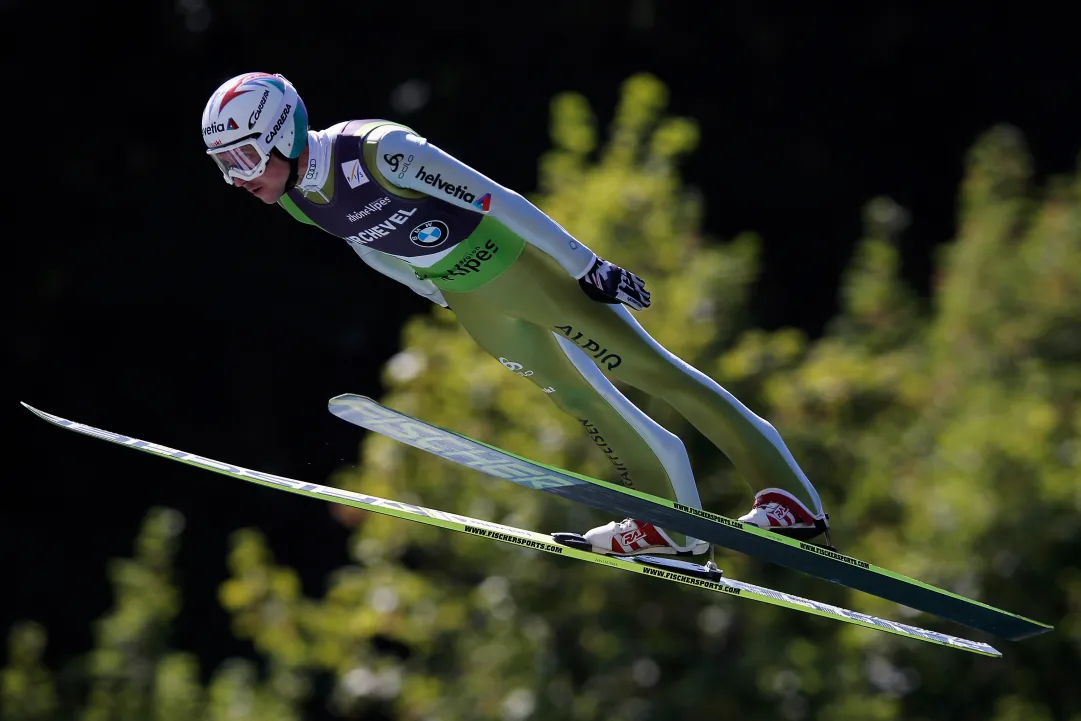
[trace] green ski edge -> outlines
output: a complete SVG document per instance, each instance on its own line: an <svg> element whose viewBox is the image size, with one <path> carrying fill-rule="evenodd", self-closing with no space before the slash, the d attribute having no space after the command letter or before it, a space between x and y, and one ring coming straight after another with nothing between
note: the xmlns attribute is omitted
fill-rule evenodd
<svg viewBox="0 0 1081 721"><path fill-rule="evenodd" d="M528 459L386 407L365 396L344 393L329 400L329 410L342 419L449 460L520 485L560 496L604 511L657 524L722 547L818 577L1009 640L1018 640L1047 632L1052 626L1028 619L811 543L798 541L723 516Z"/></svg>
<svg viewBox="0 0 1081 721"><path fill-rule="evenodd" d="M314 484L265 473L227 463L68 420L23 404L27 409L48 422L73 431L231 477L317 499L498 541L689 585L726 595L754 600L901 636L991 657L1001 657L1001 653L990 645L879 618L723 577L718 581L710 581L641 564L629 559L601 555L561 545L548 535L411 504Z"/></svg>

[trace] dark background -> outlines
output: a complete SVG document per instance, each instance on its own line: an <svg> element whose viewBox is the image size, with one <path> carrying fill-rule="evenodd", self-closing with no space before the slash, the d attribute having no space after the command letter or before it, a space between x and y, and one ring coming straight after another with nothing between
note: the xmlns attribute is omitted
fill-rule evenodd
<svg viewBox="0 0 1081 721"><path fill-rule="evenodd" d="M50 427L18 407L17 399L74 420L282 475L321 482L337 467L356 461L358 432L324 411L326 399L341 392L380 394L379 368L396 349L399 324L428 303L368 269L347 246L226 185L204 151L197 124L208 95L227 77L254 70L283 73L299 88L315 129L362 116L402 120L457 157L521 193L534 189L537 156L548 147L548 106L553 93L583 92L606 123L624 78L640 70L655 73L671 89L671 111L700 121L702 147L684 166L686 178L705 193L707 231L721 239L751 229L764 238L765 268L752 300L760 327L798 326L816 335L835 310L837 279L861 230L861 205L874 196L888 194L909 210L913 220L902 240L906 277L922 290L930 283L934 247L951 239L964 153L981 131L1005 121L1024 132L1041 176L1073 169L1081 142L1076 24L1033 3L1009 12L927 9L887 2L857 11L796 12L780 3L619 2L342 4L223 0L125 4L125 10L6 1L0 7L5 33L9 183L3 233L17 296L14 322L7 327L10 388L4 411L12 458L0 507L0 544L7 588L0 596L0 622L36 618L50 629L50 661L60 661L91 646L90 625L112 603L104 569L108 558L127 554L146 508L157 503L179 509L188 521L179 562L186 594L181 646L200 652L207 667L247 647L233 639L216 599L230 531L256 523L268 533L279 560L302 570L309 593L319 594L325 573L343 563L346 533L319 504L237 483ZM403 86L420 89L421 107L402 106Z"/></svg>

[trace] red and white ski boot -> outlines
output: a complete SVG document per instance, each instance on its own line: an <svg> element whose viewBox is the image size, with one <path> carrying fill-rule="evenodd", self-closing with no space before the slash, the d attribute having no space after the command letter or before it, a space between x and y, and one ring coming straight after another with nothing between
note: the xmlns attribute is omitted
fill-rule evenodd
<svg viewBox="0 0 1081 721"><path fill-rule="evenodd" d="M826 543L829 544L829 525L828 514L815 515L798 499L784 490L775 488L766 488L756 494L753 506L750 512L738 519L741 521L798 540L808 540L821 534L825 534Z"/></svg>
<svg viewBox="0 0 1081 721"><path fill-rule="evenodd" d="M589 544L594 552L610 555L633 556L646 554L657 555L692 556L706 553L710 547L707 542L688 538L688 545L680 546L661 528L647 522L627 518L618 522L614 521L588 531L582 536Z"/></svg>

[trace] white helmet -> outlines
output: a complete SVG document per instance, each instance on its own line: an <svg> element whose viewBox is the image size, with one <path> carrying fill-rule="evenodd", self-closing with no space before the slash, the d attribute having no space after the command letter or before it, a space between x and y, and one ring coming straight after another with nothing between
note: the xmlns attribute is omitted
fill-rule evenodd
<svg viewBox="0 0 1081 721"><path fill-rule="evenodd" d="M294 179L296 174L295 161L307 144L308 116L305 107L292 84L280 74L248 73L230 79L217 88L208 101L202 114L202 132L207 151L222 171L226 182L232 184L234 179L251 180L263 174L271 153L276 151L292 162Z"/></svg>

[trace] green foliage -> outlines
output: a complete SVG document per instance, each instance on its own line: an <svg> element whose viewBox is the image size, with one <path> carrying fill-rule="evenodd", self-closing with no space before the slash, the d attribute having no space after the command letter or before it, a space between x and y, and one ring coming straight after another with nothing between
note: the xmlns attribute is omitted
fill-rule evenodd
<svg viewBox="0 0 1081 721"><path fill-rule="evenodd" d="M262 681L248 662L228 662L203 687L196 658L169 649L168 629L180 606L169 568L179 529L175 514L151 513L133 559L111 567L118 605L98 626L96 649L84 660L85 693L61 700L42 659L45 631L31 623L13 627L2 689L3 718L14 721L174 719L293 720L317 676L333 680L326 704L344 719L379 712L404 720L750 718L837 721L1081 721L1074 666L1081 648L1081 362L1081 173L1034 188L1028 152L1016 130L996 127L979 139L969 155L959 201L958 236L940 252L932 298L920 300L899 278L899 244L907 213L887 198L875 199L865 209L865 231L839 289L840 311L823 336L812 340L789 328L767 333L747 326L747 307L758 268L759 239L749 234L721 243L701 233L702 198L679 178L678 160L696 149L698 130L691 120L667 116L665 86L644 74L627 80L617 114L604 134L585 99L568 93L552 102L552 150L540 159L539 205L596 251L648 278L656 303L639 319L669 349L710 374L776 425L821 492L844 550L888 567L1057 625L1054 633L1018 644L1001 643L1004 659L982 659L820 619L663 584L633 575L360 512L337 514L353 527L349 564L329 577L323 598L304 598L295 571L277 565L263 535L249 529L235 535L219 600L266 667ZM573 420L560 415L539 391L478 350L446 310L435 308L403 329L401 351L384 368L388 405L540 460L607 478L611 470ZM371 434L363 441L359 470L338 472L332 484L524 527L579 531L609 519L592 510L481 476ZM721 552L719 561L728 574L831 602L956 633L964 630L828 583ZM669 428L687 439L706 505L729 515L745 509L750 494L722 457L667 408L627 391Z"/></svg>
<svg viewBox="0 0 1081 721"><path fill-rule="evenodd" d="M0 674L0 699L3 703L3 718L9 721L42 721L53 718L58 702L54 680L43 664L43 656L47 639L46 631L40 624L25 622L14 625L9 634L8 665Z"/></svg>
<svg viewBox="0 0 1081 721"><path fill-rule="evenodd" d="M57 682L41 663L46 641L44 629L33 623L17 624L10 633L7 667L3 671L0 717L5 721L216 721L300 721L299 707L304 698L304 686L273 670L265 681L260 681L253 662L237 659L226 661L203 686L199 660L191 653L171 649L171 625L180 611L180 593L173 579L172 565L185 519L177 512L166 509L151 509L136 540L133 558L113 560L108 569L116 604L95 626L95 648L60 672L66 693L58 699ZM281 666L277 659L267 659L271 669Z"/></svg>

